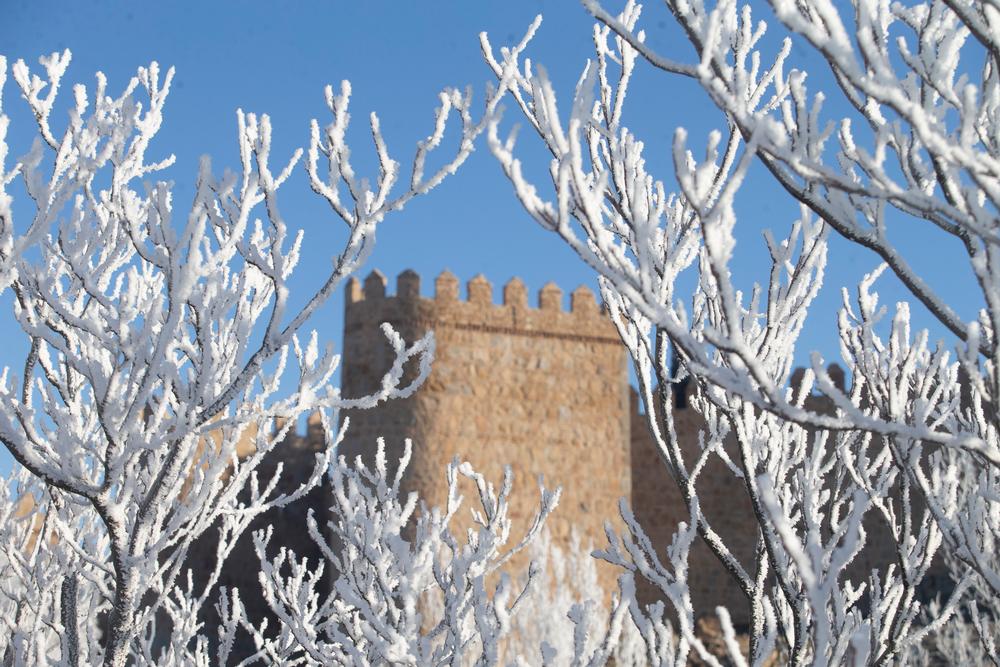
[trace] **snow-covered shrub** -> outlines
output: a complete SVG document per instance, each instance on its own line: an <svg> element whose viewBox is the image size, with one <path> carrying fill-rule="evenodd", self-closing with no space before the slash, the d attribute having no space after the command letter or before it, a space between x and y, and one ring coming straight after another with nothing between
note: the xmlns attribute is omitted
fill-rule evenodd
<svg viewBox="0 0 1000 667"><path fill-rule="evenodd" d="M267 602L281 621L281 636L274 640L257 635L259 651L273 662L318 665L362 665L497 664L503 640L511 633L511 618L535 586L533 572L519 585L502 567L535 538L558 502L559 494L540 487L540 506L526 534L512 541L508 502L514 481L508 468L499 489L465 463L454 462L446 468L447 500L445 508L420 506L416 492L405 493L400 486L413 449L409 440L394 475L389 476L384 442L379 441L372 467L360 458L350 464L342 457L331 469L333 503L328 524L322 527L310 516L309 534L322 548L324 563L311 563L282 547L274 558L267 557L268 531L255 533L254 538L262 568L260 578ZM453 532L451 524L464 503L458 487L462 478L472 481L479 501L472 509L473 525L464 536ZM330 568L333 584L327 592L319 586L324 568Z"/></svg>
<svg viewBox="0 0 1000 667"><path fill-rule="evenodd" d="M510 637L505 646L504 655L508 661L516 659L523 665L543 664L559 667L582 664L581 657L594 655L607 634L611 617L609 603L613 609L620 602L603 589L598 579L597 560L592 554L591 546L582 544L578 535L574 534L568 549L560 548L546 530L527 547L537 582L531 588L512 619ZM630 616L621 618L621 637L614 642L611 658L619 667L646 665L646 646Z"/></svg>

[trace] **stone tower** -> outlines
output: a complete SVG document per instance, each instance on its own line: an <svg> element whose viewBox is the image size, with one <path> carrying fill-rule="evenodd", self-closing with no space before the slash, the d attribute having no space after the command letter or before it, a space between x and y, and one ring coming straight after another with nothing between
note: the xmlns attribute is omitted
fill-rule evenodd
<svg viewBox="0 0 1000 667"><path fill-rule="evenodd" d="M562 290L549 283L538 292L537 305L530 304L525 285L516 277L503 287L502 303L494 304L492 285L480 275L467 282L467 296L462 299L458 279L447 271L436 278L434 298L421 298L419 275L407 270L397 278L395 295L387 295L384 275L373 271L362 284L354 279L347 288L341 393L350 399L375 390L393 358L379 326L388 321L409 342L433 329L437 351L428 381L411 397L387 402L373 409L344 411L352 423L339 450L350 458L360 453L370 459L377 437L384 437L389 451L398 454L406 437L413 440L413 458L403 482L405 489L418 491L429 505L444 505L446 464L457 456L498 484L505 464L511 464L515 477L511 503L512 541L524 533L539 501L536 478L543 474L547 488L563 485L562 499L547 523L557 544L568 545L573 530L596 547L605 546L604 521L617 519L619 498L631 495L629 393L625 352L611 323L602 313L591 291L581 286L570 295L570 309L564 309ZM602 583L610 587L616 574L606 565ZM468 504L474 497L464 492Z"/></svg>

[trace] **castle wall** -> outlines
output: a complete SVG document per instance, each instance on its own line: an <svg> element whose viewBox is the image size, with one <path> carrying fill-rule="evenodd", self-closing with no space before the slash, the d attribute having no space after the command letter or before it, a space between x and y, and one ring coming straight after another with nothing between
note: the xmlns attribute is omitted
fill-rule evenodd
<svg viewBox="0 0 1000 667"><path fill-rule="evenodd" d="M596 548L606 545L603 524L607 518L621 532L618 499L625 496L662 559L680 522L690 521L681 493L660 457L627 378L625 350L613 326L584 287L573 292L569 312L562 308L562 292L552 284L539 291L537 308L529 305L525 286L516 278L503 287L502 304L493 303L493 287L480 275L467 283L467 298L461 299L458 279L446 272L436 279L434 299L420 297L420 278L409 270L398 277L395 296L386 294L386 278L376 271L362 283L350 282L346 302L342 395L352 399L376 390L393 357L379 326L388 321L409 343L433 329L438 348L428 380L412 397L385 402L374 409L343 412L352 422L339 452L351 458L360 454L371 460L378 436L386 439L390 462L397 458L407 437L413 440L413 458L402 486L417 492L431 506L445 504L445 467L454 457L469 461L495 485L501 480L504 464L511 464L516 478L512 501L512 544L524 533L538 504L536 477L543 473L547 487L563 486L563 498L548 523L556 545L569 548L573 529ZM709 456L695 484L702 510L715 530L748 572L753 572L757 525L744 484L717 455ZM744 625L749 621L748 602L732 576L698 537L689 555L688 583L696 615L714 615L717 606L726 606L735 624ZM894 560L893 542L881 520L872 513L864 523L870 542L850 566L847 576L857 584ZM679 444L688 463L698 459L703 418L685 402L671 409ZM475 506L476 491L468 484L462 489L467 505L456 528L468 528L469 505ZM614 588L619 571L602 563L601 582L607 592ZM649 582L638 581L639 600L650 603L659 595ZM808 407L821 412L833 409L814 396ZM739 458L732 436L725 446L732 461ZM526 570L523 557L513 563L515 570Z"/></svg>
<svg viewBox="0 0 1000 667"><path fill-rule="evenodd" d="M437 279L434 299L420 298L418 276L406 271L398 278L396 296L385 296L385 278L374 272L362 286L356 282L347 287L342 394L350 399L374 390L391 362L391 352L378 328L381 322L390 322L409 342L433 329L438 351L428 380L412 397L390 401L374 409L344 411L352 423L340 451L350 456L373 451L378 435L398 453L405 437L413 438L414 454L403 487L419 492L429 505L443 505L445 498L444 468L455 456L468 461L494 484L499 484L505 463L515 472L511 504L512 544L528 527L539 501L536 478L542 474L547 487L564 486L561 502L547 523L557 544L568 546L573 529L596 547L605 546L604 519L617 519L619 498L628 496L632 485L629 454L628 387L624 349L611 323L602 314L591 292L581 287L571 295L571 310L562 309L562 292L552 284L540 290L537 308L529 306L525 285L515 278L504 287L502 304L493 304L492 286L481 276L468 283L468 299L460 299L458 280L447 272ZM610 590L618 573L603 565L602 582ZM463 488L468 507L476 501L471 486ZM518 570L526 564L523 558L513 564Z"/></svg>

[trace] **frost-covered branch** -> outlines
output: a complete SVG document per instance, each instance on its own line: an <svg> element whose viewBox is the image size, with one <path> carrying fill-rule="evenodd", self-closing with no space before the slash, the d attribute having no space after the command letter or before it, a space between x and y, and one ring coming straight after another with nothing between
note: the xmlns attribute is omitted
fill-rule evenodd
<svg viewBox="0 0 1000 667"><path fill-rule="evenodd" d="M696 50L691 63L649 49L639 24L640 6L630 0L617 16L592 1L583 3L595 17L595 58L584 67L568 105L559 106L546 69L505 51L495 54L485 34L481 38L485 58L550 156L546 189L530 179L516 152L516 134L501 135L499 118L489 126L489 144L521 205L539 224L566 242L599 276L606 307L631 355L654 444L688 508L692 527L746 595L750 611L750 662L766 661L771 640L795 664L858 661L885 664L899 659L945 620L926 625L920 614L922 587L942 546L962 563L952 571L957 591L940 609L947 620L976 581L996 592L991 513L998 503L992 480L1000 466L995 355L1000 275L994 268L998 235L994 175L995 20L981 6L938 2L910 7L858 0L850 29L832 3L770 3L790 34L769 61L762 53L766 25L752 22L750 8L725 0L717 3L666 2ZM910 307L901 303L890 325L884 322L872 287L882 268L864 278L854 302L846 297L839 321L846 374L813 354L809 370L791 376L796 342L823 280L830 228L874 251L956 340L931 347L926 332L910 333ZM691 153L684 129L675 131L672 178L655 177L643 157L644 143L622 122L626 95L642 60L667 73L694 78L720 109L725 131L710 133L703 158ZM799 216L784 239L765 231L771 274L745 294L732 279L738 192L755 160L762 163L790 195ZM985 306L976 321L966 322L912 269L909 258L889 240L889 226L925 224L953 236L967 255ZM738 554L699 495L699 478L710 467L730 476L744 496L758 531L753 558ZM794 40L805 40L827 60L850 109L862 118L871 148L861 147L849 120L824 122L824 94L807 95L804 73L788 69ZM687 401L704 423L697 443L681 441L674 423L675 397L687 380L694 386ZM978 76L958 65L970 33L990 55ZM875 570L859 571L859 561L881 552L888 560ZM678 294L680 276L695 273L699 279L693 294ZM916 35L912 43L888 33L893 22ZM962 485L956 471L971 465Z"/></svg>
<svg viewBox="0 0 1000 667"><path fill-rule="evenodd" d="M174 163L173 157L151 162L145 154L161 125L174 70L141 67L119 96L112 96L101 73L93 90L77 84L64 126L52 119L60 83L70 61L69 51L42 59L43 77L19 60L9 69L37 123L40 137L29 152L9 165L8 118L0 109L0 288L12 290L15 316L31 348L21 369L5 369L0 380L0 439L34 483L35 512L44 518L45 540L35 539L36 561L23 561L23 535L4 542L7 561L27 588L13 595L10 640L0 644L16 660L40 664L59 657L120 666L133 659L162 665L207 659L199 616L237 539L257 515L297 500L319 483L339 435L327 428L327 442L302 486L280 493L281 466L266 480L256 471L301 415L318 409L324 416L343 407L364 407L412 393L426 377L433 354L432 336L408 344L389 326L384 328L397 358L376 392L347 402L329 385L340 359L313 334L300 339L302 325L370 254L377 224L418 196L428 193L466 160L502 94L490 91L481 118L474 118L471 92L443 91L430 136L418 144L408 185L397 192L398 164L390 157L373 114L371 130L381 169L373 187L353 172L348 159L348 83L339 97L326 90L332 121L323 134L314 120L306 167L312 187L347 225L346 242L321 286L299 309L290 308L288 281L301 256L303 234L291 231L278 205L278 193L298 164L302 149L283 162L272 159L272 130L268 116L237 112L239 168L216 177L207 158L201 161L192 205L178 217L169 182L148 180ZM214 560L195 582L186 563L191 543L206 533L218 533ZM457 123L458 149L439 169L427 174L425 164ZM35 210L28 221L16 223L13 202L18 178L28 201L17 211ZM290 361L298 367L297 386L280 393L279 382ZM238 627L239 601L226 608L230 631ZM43 578L30 585L29 566L50 568ZM403 380L403 366L411 360L420 366L415 378ZM59 629L70 618L80 619L79 633ZM0 59L0 91L8 73L7 60Z"/></svg>
<svg viewBox="0 0 1000 667"><path fill-rule="evenodd" d="M506 51L497 60L485 34L481 38L486 59L495 74L511 81L510 92L553 156L549 169L556 200L548 202L525 176L515 152L515 133L501 140L498 119L489 125L489 143L523 206L542 226L559 234L573 250L663 331L684 354L693 373L766 409L796 422L833 430L858 428L960 447L974 451L1000 467L1000 451L976 435L928 429L924 424L891 421L853 411L849 420L800 408L786 401L781 383L770 379L754 348L730 327L705 332L704 342L692 338L684 311L678 309L664 283L672 285L703 247L708 253L709 268L714 274L718 298L728 321L735 322L742 307L726 266L733 249L732 229L736 221L733 200L753 159L759 158L774 128L762 126L749 131L731 120L726 141L722 133L712 132L703 161L686 151L687 133L678 128L674 144L675 172L681 191L674 195L646 169L642 142L621 124L621 111L638 54L632 43L644 41L641 30L627 39L600 25L595 28L596 61L588 64L579 80L567 123L560 118L554 92L545 70L526 61L523 65ZM763 99L768 86L782 77L782 59L762 73L753 47L760 38L744 15L740 32L719 36L734 41L735 59L749 67L753 85L747 96L765 113L781 106L779 97ZM987 318L967 329L979 348L994 327ZM615 25L634 27L639 15L639 6L630 2ZM724 349L734 368L721 368L712 361L710 349ZM806 294L811 286L800 279L792 283ZM809 256L814 270L820 264L821 252ZM617 77L610 76L608 64L620 63ZM809 136L825 141L825 133L810 130Z"/></svg>

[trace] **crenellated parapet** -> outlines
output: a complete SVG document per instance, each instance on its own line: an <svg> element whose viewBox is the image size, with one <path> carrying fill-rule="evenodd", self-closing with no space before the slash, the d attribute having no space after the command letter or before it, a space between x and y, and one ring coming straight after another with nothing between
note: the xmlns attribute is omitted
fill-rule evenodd
<svg viewBox="0 0 1000 667"><path fill-rule="evenodd" d="M499 333L515 336L548 337L597 343L620 344L617 334L589 287L581 286L571 292L568 309L564 307L564 292L556 285L550 282L537 291L534 305L530 305L527 287L519 277L512 278L502 287L499 304L494 299L494 285L481 274L467 281L463 299L459 279L449 271L442 272L434 281L434 295L429 298L421 297L421 277L412 270L404 271L397 276L395 293L389 295L387 278L376 269L362 281L352 277L347 286L345 324L348 330L377 322L388 322L394 325L412 324L420 328L456 328Z"/></svg>

